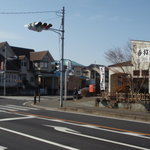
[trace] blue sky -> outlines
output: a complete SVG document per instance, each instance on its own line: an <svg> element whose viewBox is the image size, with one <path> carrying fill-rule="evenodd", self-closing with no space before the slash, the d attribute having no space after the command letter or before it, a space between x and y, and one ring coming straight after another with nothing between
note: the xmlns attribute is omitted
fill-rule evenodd
<svg viewBox="0 0 150 150"><path fill-rule="evenodd" d="M94 64L109 65L104 56L105 51L109 49L125 47L131 39L137 40L141 40L150 41L150 0L41 0L43 1L37 0L0 0L1 4L0 12L15 12L54 11L61 10L64 5L65 7L65 58L73 60L81 64L86 65ZM39 33L27 29L23 25L37 21L52 23L54 28L59 28L61 23L56 13L47 13L45 14L40 14L8 15L0 14L0 42L7 41L10 45L14 46L27 48L31 48L37 51L44 50L49 50L52 55L54 59L59 60L61 55L61 49L59 45L60 42L57 34L50 31L44 31Z"/></svg>

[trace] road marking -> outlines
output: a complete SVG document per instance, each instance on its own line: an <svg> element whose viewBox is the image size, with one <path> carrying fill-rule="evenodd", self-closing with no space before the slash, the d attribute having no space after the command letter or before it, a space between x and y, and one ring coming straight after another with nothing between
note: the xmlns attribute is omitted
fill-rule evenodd
<svg viewBox="0 0 150 150"><path fill-rule="evenodd" d="M150 139L150 137L147 136L150 136L150 134L148 133L136 132L128 130L116 128L111 127L107 126L100 125L96 124L91 124L83 122L75 121L71 120L63 119L52 117L40 115L33 114L22 112L15 112L18 114L26 115L35 116L40 119L52 121L65 123L66 124L70 124L83 127L89 127L101 130L103 130L116 133L130 135L135 136L135 135L142 138Z"/></svg>
<svg viewBox="0 0 150 150"><path fill-rule="evenodd" d="M9 105L7 106L11 106L18 109L22 109L33 110L41 110L37 108L22 106L14 105Z"/></svg>
<svg viewBox="0 0 150 150"><path fill-rule="evenodd" d="M0 109L8 111L11 111L15 112L17 110L13 109L4 107L6 106L0 105Z"/></svg>
<svg viewBox="0 0 150 150"><path fill-rule="evenodd" d="M48 125L44 125L44 126L49 127L51 127L58 131L72 134L73 133L81 133L75 130L70 129L65 127L55 126Z"/></svg>
<svg viewBox="0 0 150 150"><path fill-rule="evenodd" d="M0 111L1 112L5 112L7 111L1 110Z"/></svg>
<svg viewBox="0 0 150 150"><path fill-rule="evenodd" d="M32 139L45 143L59 147L64 148L70 150L79 150L79 149L68 146L54 142L50 141L40 138L27 134L13 130L1 127L0 126L0 130L6 131L11 133L26 137Z"/></svg>
<svg viewBox="0 0 150 150"><path fill-rule="evenodd" d="M0 150L6 150L7 148L8 147L0 146Z"/></svg>
<svg viewBox="0 0 150 150"><path fill-rule="evenodd" d="M21 110L22 111L35 110L40 110L36 108L27 107L23 106L11 105L0 105L0 109L8 111L13 111L13 112Z"/></svg>
<svg viewBox="0 0 150 150"><path fill-rule="evenodd" d="M26 117L21 117L9 118L0 119L0 122L5 121L20 120L25 119L37 118L33 116L28 116Z"/></svg>
<svg viewBox="0 0 150 150"><path fill-rule="evenodd" d="M83 134L79 133L78 131L72 130L71 129L58 126L45 125L45 126L54 128L57 132L58 131L71 134L79 136L88 138L101 141L114 144L120 145L124 146L138 149L143 150L150 150L150 149L138 146L133 145L120 142L115 141L102 138L100 138L96 137Z"/></svg>
<svg viewBox="0 0 150 150"><path fill-rule="evenodd" d="M1 108L6 109L12 109L16 111L16 108L18 111L18 108L14 106L8 105L0 105L0 110ZM28 109L20 108L19 109L19 110L23 110L26 111Z"/></svg>
<svg viewBox="0 0 150 150"><path fill-rule="evenodd" d="M39 115L37 116L38 118L52 121L59 122L63 123L68 124L74 125L82 127L93 128L98 130L102 130L115 133L123 134L132 136L136 136L142 138L150 139L150 137L147 137L150 136L150 134L143 133L130 131L128 130L121 129L115 128L104 126L94 124L90 124L86 123L73 121L69 120L57 119L51 119L51 117L48 117L48 116L44 118L40 117L39 116ZM148 135L148 136L144 136L147 135Z"/></svg>

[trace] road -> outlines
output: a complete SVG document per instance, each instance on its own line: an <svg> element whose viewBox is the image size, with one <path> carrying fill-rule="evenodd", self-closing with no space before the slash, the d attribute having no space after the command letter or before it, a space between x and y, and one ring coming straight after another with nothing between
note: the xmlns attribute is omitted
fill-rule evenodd
<svg viewBox="0 0 150 150"><path fill-rule="evenodd" d="M59 111L50 111L42 109L24 106L22 104L26 101L22 100L14 100L0 99L0 150L36 150L58 150L62 149L75 150L92 150L90 149L99 150L130 150L134 149L145 150L150 150L150 123L138 122L129 121L125 120L95 116L63 112Z"/></svg>

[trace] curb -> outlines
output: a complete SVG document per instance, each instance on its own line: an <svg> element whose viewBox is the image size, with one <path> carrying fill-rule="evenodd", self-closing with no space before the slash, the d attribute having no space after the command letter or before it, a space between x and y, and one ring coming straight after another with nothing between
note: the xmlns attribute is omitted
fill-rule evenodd
<svg viewBox="0 0 150 150"><path fill-rule="evenodd" d="M100 116L106 117L110 117L118 119L130 120L135 121L150 122L150 116L138 115L133 114L129 114L119 113L119 114L115 112L111 112L103 110L98 110L100 111L89 109L87 107L87 109L80 107L65 107L61 108L53 107L48 107L36 105L32 104L34 103L28 102L31 103L26 105L30 105L30 106L39 108L47 110L57 111L70 112L84 114Z"/></svg>

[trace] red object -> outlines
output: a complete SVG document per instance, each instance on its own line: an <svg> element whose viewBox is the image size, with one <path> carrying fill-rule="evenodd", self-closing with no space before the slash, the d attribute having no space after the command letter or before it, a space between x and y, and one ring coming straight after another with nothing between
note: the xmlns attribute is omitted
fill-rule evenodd
<svg viewBox="0 0 150 150"><path fill-rule="evenodd" d="M95 86L96 85L93 84L89 85L89 91L90 93L94 93L95 91Z"/></svg>

